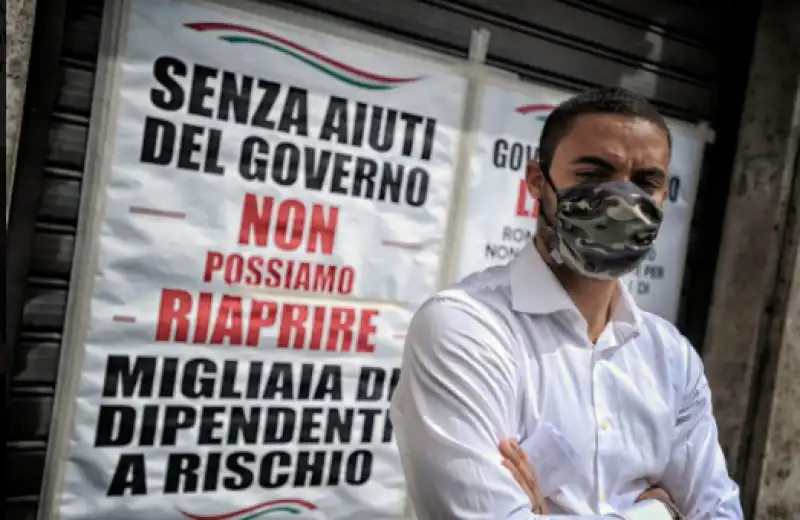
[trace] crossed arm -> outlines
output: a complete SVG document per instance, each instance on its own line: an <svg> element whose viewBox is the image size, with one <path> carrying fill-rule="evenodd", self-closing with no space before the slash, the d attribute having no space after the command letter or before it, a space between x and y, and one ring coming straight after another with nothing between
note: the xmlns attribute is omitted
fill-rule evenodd
<svg viewBox="0 0 800 520"><path fill-rule="evenodd" d="M541 517L532 512L531 500L509 470L504 468L498 448L513 420L516 375L513 360L504 345L506 338L464 301L434 300L417 313L407 334L402 376L393 401L392 416L409 491L419 520L533 520ZM711 410L709 391L698 359L690 360L686 384L686 396L677 421L677 434L670 459L661 483L688 520L742 520L737 487L728 477ZM563 520L600 520L600 516L559 516Z"/></svg>

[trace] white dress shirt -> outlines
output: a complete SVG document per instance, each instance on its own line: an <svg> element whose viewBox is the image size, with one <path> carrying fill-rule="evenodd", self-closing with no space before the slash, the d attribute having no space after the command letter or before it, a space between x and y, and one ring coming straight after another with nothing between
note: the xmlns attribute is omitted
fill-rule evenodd
<svg viewBox="0 0 800 520"><path fill-rule="evenodd" d="M555 474L552 457L559 457L558 466L568 468L569 480L547 495L551 514L574 519L590 519L625 511L646 488L657 483L667 490L688 520L742 520L738 486L729 478L712 413L710 394L699 355L669 322L639 309L622 284L623 297L595 345L588 339L586 322L532 244L507 266L491 268L471 276L431 298L415 315L407 333L401 378L392 402L392 418L410 495L418 520L535 520L528 497L503 466L498 444L505 438L517 438L528 453L539 453L539 475L543 488L550 487Z"/></svg>

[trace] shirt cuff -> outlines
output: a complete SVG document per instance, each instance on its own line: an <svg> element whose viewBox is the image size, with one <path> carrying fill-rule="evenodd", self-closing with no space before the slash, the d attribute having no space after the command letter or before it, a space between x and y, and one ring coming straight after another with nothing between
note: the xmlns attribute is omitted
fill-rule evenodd
<svg viewBox="0 0 800 520"><path fill-rule="evenodd" d="M627 520L674 520L674 515L668 506L658 500L653 499L649 499L638 503L624 512L625 516L621 517Z"/></svg>

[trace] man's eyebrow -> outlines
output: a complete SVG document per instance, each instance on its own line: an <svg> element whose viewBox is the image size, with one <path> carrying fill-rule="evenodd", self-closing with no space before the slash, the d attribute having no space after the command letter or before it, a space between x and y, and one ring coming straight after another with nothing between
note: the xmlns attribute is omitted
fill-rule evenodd
<svg viewBox="0 0 800 520"><path fill-rule="evenodd" d="M596 156L582 156L572 161L572 164L583 164L595 166L605 169L610 170L614 170L615 166L609 161L600 157Z"/></svg>
<svg viewBox="0 0 800 520"><path fill-rule="evenodd" d="M645 168L634 170L633 174L637 176L652 177L658 177L661 181L668 177L667 173L663 170L659 168L655 167Z"/></svg>
<svg viewBox="0 0 800 520"><path fill-rule="evenodd" d="M595 156L581 156L571 162L577 165L582 164L595 166L607 170L614 170L615 166L609 161L601 157ZM668 176L666 172L660 168L656 167L651 167L649 168L643 168L633 171L634 175L642 176L657 177L665 180Z"/></svg>

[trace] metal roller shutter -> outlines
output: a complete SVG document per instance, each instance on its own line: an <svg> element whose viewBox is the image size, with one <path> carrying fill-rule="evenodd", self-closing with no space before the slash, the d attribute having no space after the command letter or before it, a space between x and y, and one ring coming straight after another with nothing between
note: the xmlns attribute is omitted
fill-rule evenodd
<svg viewBox="0 0 800 520"><path fill-rule="evenodd" d="M9 226L7 310L12 317L22 298L21 312L17 311L18 322L8 324L9 343L13 349L10 383L9 422L6 439L7 459L4 465L7 514L10 520L32 520L36 518L36 509L42 476L53 399L76 226L94 77L102 8L97 2L77 1L71 3L39 1L28 98L44 88L53 89L49 102L48 127L39 133L37 128L22 129L30 134L40 134L41 143L33 152L21 142L18 174ZM49 56L37 55L36 38L41 38L41 31L47 31L53 64L43 77L40 69ZM33 208L19 200L24 197L39 202ZM20 275L25 276L24 284L14 278ZM34 177L37 181L33 187L27 184ZM31 246L25 251L19 251L23 244ZM22 193L29 188L39 193ZM20 237L25 232L33 236ZM39 171L26 169L39 167ZM60 35L63 29L63 46Z"/></svg>
<svg viewBox="0 0 800 520"><path fill-rule="evenodd" d="M481 27L492 31L488 62L534 81L578 89L598 85L627 84L645 91L669 115L690 120L707 119L717 130L717 144L707 158L708 168L726 173L703 176L700 189L700 202L689 255L694 268L687 270L682 325L696 343L702 340L721 220L748 63L752 27L728 27L723 30L713 9L667 1L608 0L603 2L568 0L499 0L495 1L391 0L277 0L272 3L333 16L450 54L466 57L471 29ZM39 103L31 107L31 124L24 126L20 153L35 154L20 162L9 227L7 340L12 352L10 399L11 426L7 434L6 503L10 520L34 520L36 513L56 376L76 227L103 4L103 0L40 0L35 31L43 51L34 45L33 60L52 60L51 64L31 62L31 82L49 81L50 94L37 84L28 97L41 90Z"/></svg>

